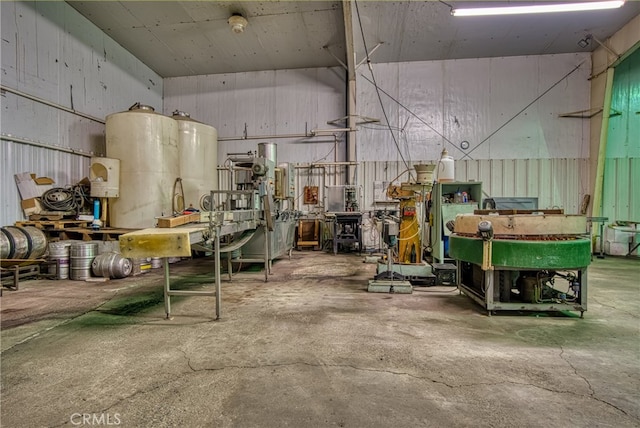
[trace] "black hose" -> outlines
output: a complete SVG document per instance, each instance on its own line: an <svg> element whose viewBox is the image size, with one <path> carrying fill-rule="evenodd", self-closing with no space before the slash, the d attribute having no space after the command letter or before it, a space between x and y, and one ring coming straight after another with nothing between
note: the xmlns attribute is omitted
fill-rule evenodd
<svg viewBox="0 0 640 428"><path fill-rule="evenodd" d="M41 198L42 205L47 209L53 211L61 211L65 212L74 211L78 212L83 208L85 204L89 204L89 198L87 190L83 185L78 184L67 188L53 188L44 192Z"/></svg>

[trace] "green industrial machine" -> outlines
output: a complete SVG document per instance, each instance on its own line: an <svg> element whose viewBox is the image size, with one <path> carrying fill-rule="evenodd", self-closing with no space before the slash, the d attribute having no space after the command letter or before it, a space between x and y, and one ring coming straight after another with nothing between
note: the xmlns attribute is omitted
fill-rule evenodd
<svg viewBox="0 0 640 428"><path fill-rule="evenodd" d="M449 243L448 240L452 232L446 228L447 222L455 220L456 216L460 214L472 213L480 207L480 202L482 199L482 182L445 182L435 184L433 188L431 200L431 206L429 218L429 236L427 240L429 250L434 263L444 263L450 258L448 251Z"/></svg>
<svg viewBox="0 0 640 428"><path fill-rule="evenodd" d="M562 214L542 214L534 215L459 215L455 221L454 231L449 238L449 253L457 262L457 284L460 291L484 307L489 315L495 311L580 311L581 318L587 309L587 268L591 260L591 241L585 237L586 227L586 218L582 216L569 216Z"/></svg>

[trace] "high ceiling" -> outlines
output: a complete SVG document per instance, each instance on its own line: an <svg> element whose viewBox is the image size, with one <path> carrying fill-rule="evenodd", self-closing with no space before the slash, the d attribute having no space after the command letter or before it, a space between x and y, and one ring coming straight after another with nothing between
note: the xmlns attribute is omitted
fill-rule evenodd
<svg viewBox="0 0 640 428"><path fill-rule="evenodd" d="M67 1L70 5L161 76L168 77L267 70L335 66L346 62L345 22L342 1L119 1ZM590 51L597 47L597 40L605 40L640 13L640 1L628 0L622 8L613 10L551 14L486 17L452 17L449 7L496 4L482 1L360 1L351 3L354 47L358 63L365 57L363 34L372 62L394 62L563 53ZM243 15L249 22L243 33L232 32L227 20L234 13ZM588 33L594 36L590 44L584 48L577 45ZM532 3L501 1L507 3L528 4Z"/></svg>

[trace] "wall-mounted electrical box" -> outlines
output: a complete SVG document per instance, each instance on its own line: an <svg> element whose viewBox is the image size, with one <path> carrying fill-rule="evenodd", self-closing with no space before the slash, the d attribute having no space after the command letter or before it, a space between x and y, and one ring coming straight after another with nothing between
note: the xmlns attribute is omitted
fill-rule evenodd
<svg viewBox="0 0 640 428"><path fill-rule="evenodd" d="M120 160L103 157L92 157L90 165L90 175L89 179L91 184L90 196L95 197L114 198L119 197L119 188Z"/></svg>

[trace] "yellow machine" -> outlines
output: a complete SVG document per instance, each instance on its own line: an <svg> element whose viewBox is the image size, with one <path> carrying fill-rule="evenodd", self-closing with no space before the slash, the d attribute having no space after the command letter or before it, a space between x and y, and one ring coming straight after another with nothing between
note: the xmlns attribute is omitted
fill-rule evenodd
<svg viewBox="0 0 640 428"><path fill-rule="evenodd" d="M422 205L432 187L431 179L422 183L404 183L399 186L392 185L387 188L387 197L399 200L399 213L398 218L390 217L383 219L383 236L387 249L387 258L386 263L379 263L374 279L369 281L368 292L399 293L412 293L413 289L412 283L430 281L434 276L430 265L423 261L423 252L422 237L425 224L425 211Z"/></svg>
<svg viewBox="0 0 640 428"><path fill-rule="evenodd" d="M421 223L420 218L422 214L416 205L423 200L426 190L424 186L404 183L400 186L389 186L387 193L390 198L399 199L400 203L399 219L398 250L397 256L395 262L403 264L418 264L422 262L422 244Z"/></svg>

